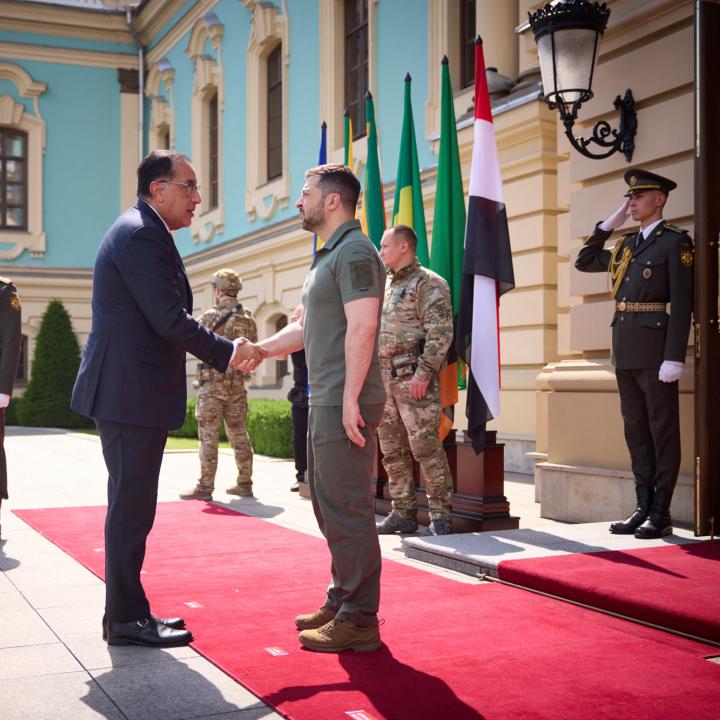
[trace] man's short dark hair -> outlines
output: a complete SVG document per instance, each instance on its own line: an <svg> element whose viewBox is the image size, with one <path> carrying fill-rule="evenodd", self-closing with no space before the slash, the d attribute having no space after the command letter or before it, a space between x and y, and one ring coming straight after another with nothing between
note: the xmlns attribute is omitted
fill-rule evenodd
<svg viewBox="0 0 720 720"><path fill-rule="evenodd" d="M340 194L342 206L354 212L357 205L360 192L360 182L353 172L348 166L340 164L326 164L314 167L306 171L305 175L306 179L314 176L318 176L318 185L324 198L330 191Z"/></svg>
<svg viewBox="0 0 720 720"><path fill-rule="evenodd" d="M174 170L177 163L182 162L190 163L189 157L179 152L168 150L154 150L143 158L138 167L137 172L138 181L137 190L138 197L145 198L151 196L150 185L155 179L166 178L172 179L174 176Z"/></svg>
<svg viewBox="0 0 720 720"><path fill-rule="evenodd" d="M394 234L396 234L401 239L406 241L415 254L417 247L417 236L414 230L409 226L402 224L398 224L391 228Z"/></svg>

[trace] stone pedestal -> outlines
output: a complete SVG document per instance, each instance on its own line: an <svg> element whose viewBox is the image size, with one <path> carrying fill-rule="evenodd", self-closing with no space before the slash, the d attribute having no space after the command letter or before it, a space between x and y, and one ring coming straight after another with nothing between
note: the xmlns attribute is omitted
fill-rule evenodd
<svg viewBox="0 0 720 720"><path fill-rule="evenodd" d="M455 431L451 431L444 443L453 479L452 523L456 532L473 532L493 530L518 529L519 518L511 516L509 503L504 494L504 461L503 444L497 442L495 431L487 431L485 451L477 457L469 440L464 437L457 442ZM375 505L377 514L386 515L391 511L391 499L388 491L386 474L379 458ZM429 524L428 508L423 476L418 465L414 462L414 476L417 490L418 520L421 524Z"/></svg>

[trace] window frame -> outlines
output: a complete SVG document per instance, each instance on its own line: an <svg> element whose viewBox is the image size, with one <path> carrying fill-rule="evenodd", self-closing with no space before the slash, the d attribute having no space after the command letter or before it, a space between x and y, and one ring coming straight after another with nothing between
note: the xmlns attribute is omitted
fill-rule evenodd
<svg viewBox="0 0 720 720"><path fill-rule="evenodd" d="M26 232L28 228L28 190L29 178L28 173L29 161L28 157L29 145L28 133L14 127L2 125L0 129L0 233L9 232ZM20 137L22 145L22 156L5 155L5 137ZM22 167L22 181L8 182L6 176L8 162L20 162ZM7 185L22 185L22 195L21 204L10 204L7 199ZM7 210L19 208L22 212L23 221L21 225L12 225L7 223Z"/></svg>
<svg viewBox="0 0 720 720"><path fill-rule="evenodd" d="M366 135L365 96L369 88L369 0L344 0L343 7L343 19L344 35L343 60L344 105L350 114L353 130L353 141L357 140ZM357 97L351 97L352 90L350 80L355 72L359 77ZM351 43L355 37L358 41L358 48L355 57L351 57ZM348 11L353 5L355 18L359 15L359 19L352 20L356 24L351 25Z"/></svg>
<svg viewBox="0 0 720 720"><path fill-rule="evenodd" d="M282 41L269 52L266 62L266 182L269 182L283 175L283 83L282 62ZM276 114L272 114L273 101L277 102L279 110ZM277 67L273 68L272 63L276 63ZM276 79L271 76L275 71ZM275 132L271 132L274 128Z"/></svg>

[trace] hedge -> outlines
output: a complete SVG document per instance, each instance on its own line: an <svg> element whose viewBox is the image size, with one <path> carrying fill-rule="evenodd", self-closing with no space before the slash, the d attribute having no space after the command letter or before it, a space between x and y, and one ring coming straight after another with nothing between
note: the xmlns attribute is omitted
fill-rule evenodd
<svg viewBox="0 0 720 720"><path fill-rule="evenodd" d="M292 435L291 404L286 400L250 399L248 403L248 411L247 428L253 448L256 453L273 457L288 458L293 457ZM189 398L187 406L186 417L182 427L170 433L171 436L180 437L197 438L197 421L195 417L195 398ZM221 424L220 433L221 440L226 440L224 424Z"/></svg>
<svg viewBox="0 0 720 720"><path fill-rule="evenodd" d="M20 402L14 404L18 424L26 426L70 428L91 426L91 421L70 410L70 398L80 362L80 348L72 327L69 314L60 300L51 300L42 318L36 341L31 377Z"/></svg>

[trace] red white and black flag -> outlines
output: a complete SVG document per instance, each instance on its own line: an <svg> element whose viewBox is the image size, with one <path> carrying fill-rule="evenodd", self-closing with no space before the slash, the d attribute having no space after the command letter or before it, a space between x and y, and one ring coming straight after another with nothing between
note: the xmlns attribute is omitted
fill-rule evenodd
<svg viewBox="0 0 720 720"><path fill-rule="evenodd" d="M470 191L465 239L463 269L456 342L456 349L469 368L466 414L468 419L468 432L475 452L479 454L484 449L486 422L498 416L500 405L499 297L515 286L513 267L503 189L489 98L482 42L478 35L475 42L474 144L471 166Z"/></svg>

